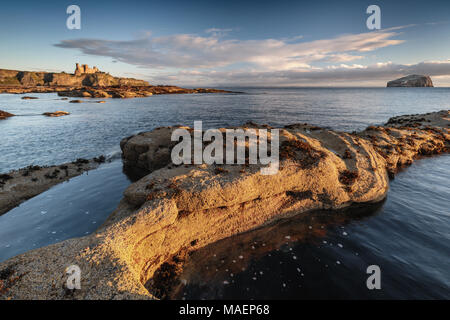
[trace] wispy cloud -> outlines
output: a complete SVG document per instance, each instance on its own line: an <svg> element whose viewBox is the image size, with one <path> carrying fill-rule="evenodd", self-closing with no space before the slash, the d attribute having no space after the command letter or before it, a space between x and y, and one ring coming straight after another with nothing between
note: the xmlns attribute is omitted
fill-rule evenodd
<svg viewBox="0 0 450 320"><path fill-rule="evenodd" d="M227 35L228 34L234 30L230 28L221 29L223 28L210 28L205 30L205 33L212 35L214 37L223 37Z"/></svg>
<svg viewBox="0 0 450 320"><path fill-rule="evenodd" d="M245 63L263 70L283 70L308 67L310 63L321 61L349 61L362 58L360 54L381 48L402 43L402 40L392 39L399 34L392 31L343 35L332 39L318 40L306 42L292 41L292 39L274 39L252 40L223 39L216 34L223 29L210 29L208 36L185 34L157 37L147 36L137 40L121 41L94 39L82 39L64 40L54 45L61 48L77 49L86 54L109 57L119 61L147 68L181 68L185 69L204 68L216 68Z"/></svg>

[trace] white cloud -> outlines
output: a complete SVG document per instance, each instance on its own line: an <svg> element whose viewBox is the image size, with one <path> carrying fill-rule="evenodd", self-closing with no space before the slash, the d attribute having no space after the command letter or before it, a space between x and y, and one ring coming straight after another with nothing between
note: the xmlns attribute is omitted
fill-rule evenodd
<svg viewBox="0 0 450 320"><path fill-rule="evenodd" d="M54 46L63 48L78 49L85 54L110 57L115 60L147 68L168 68L199 69L228 67L237 64L247 64L261 70L286 70L309 67L311 63L319 61L346 62L363 58L358 52L367 52L388 46L400 44L402 40L391 39L398 33L388 31L343 35L332 39L318 40L306 42L299 42L299 38L283 39L244 40L228 39L222 39L216 34L225 30L213 28L208 30L209 35L205 37L191 34L182 34L158 37L154 37L150 35L137 40L121 41L94 39L82 39L64 40Z"/></svg>
<svg viewBox="0 0 450 320"><path fill-rule="evenodd" d="M84 54L109 57L115 60L148 69L149 73L147 79L155 83L167 82L176 84L197 85L318 85L326 83L353 82L357 84L368 83L381 83L404 75L414 73L441 76L450 75L450 60L440 61L428 61L410 65L387 62L380 62L369 65L361 63L367 53L378 49L403 43L403 40L395 39L401 34L396 31L405 27L396 27L379 31L356 34L348 34L329 39L303 41L301 36L285 39L239 40L221 38L232 29L211 28L205 31L207 36L184 34L156 37L149 33L137 40L121 41L94 39L82 39L64 40L54 46L79 50Z"/></svg>
<svg viewBox="0 0 450 320"><path fill-rule="evenodd" d="M221 86L244 86L248 85L261 86L302 86L339 85L352 85L361 86L368 85L385 86L387 81L409 74L428 74L436 79L435 84L445 85L449 82L450 68L450 60L444 61L428 61L410 65L396 64L391 62L383 63L377 63L368 66L364 66L355 64L351 65L342 64L320 68L305 69L301 70L267 71L248 70L238 71L204 71L199 73L187 72L185 71L174 74L160 74L158 79L163 80L169 80L168 75L172 80L175 74L178 83L196 86L207 84Z"/></svg>

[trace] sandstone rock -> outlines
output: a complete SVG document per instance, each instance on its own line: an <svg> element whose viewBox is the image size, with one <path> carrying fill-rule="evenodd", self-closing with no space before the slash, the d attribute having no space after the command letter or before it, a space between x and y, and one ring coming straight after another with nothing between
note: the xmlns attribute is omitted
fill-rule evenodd
<svg viewBox="0 0 450 320"><path fill-rule="evenodd" d="M68 115L70 115L70 113L65 111L57 111L53 112L46 112L42 114L49 117L58 117Z"/></svg>
<svg viewBox="0 0 450 320"><path fill-rule="evenodd" d="M115 77L105 72L101 72L95 68L92 69L84 65L77 67L75 74L68 74L64 72L59 73L37 72L20 71L0 69L0 93L11 93L18 94L35 92L42 93L58 92L59 96L73 97L98 98L123 98L146 97L156 94L175 94L198 93L224 93L229 91L214 89L188 89L175 86L151 86L147 81L130 78Z"/></svg>
<svg viewBox="0 0 450 320"><path fill-rule="evenodd" d="M395 80L390 81L387 83L387 87L433 87L432 79L428 76L420 75L409 75Z"/></svg>
<svg viewBox="0 0 450 320"><path fill-rule="evenodd" d="M45 76L44 73L30 72L19 72L17 76L18 80L20 81L21 85L27 86L31 86L44 85L44 80Z"/></svg>
<svg viewBox="0 0 450 320"><path fill-rule="evenodd" d="M35 166L30 166L17 170L12 171L6 174L0 174L0 215L4 214L24 201L37 195L47 190L51 187L57 184L79 175L88 170L97 168L100 162L96 159L83 161L78 161L47 167Z"/></svg>
<svg viewBox="0 0 450 320"><path fill-rule="evenodd" d="M115 77L103 72L101 72L95 67L92 69L84 65L77 69L74 74L70 74L63 72L59 73L43 72L37 72L21 71L0 69L0 85L10 85L27 87L34 86L103 86L122 85L147 86L149 85L147 81L130 78Z"/></svg>
<svg viewBox="0 0 450 320"><path fill-rule="evenodd" d="M0 110L0 120L6 119L6 118L14 116L14 114L9 113L5 111Z"/></svg>
<svg viewBox="0 0 450 320"><path fill-rule="evenodd" d="M20 99L27 100L31 100L38 99L38 97L26 96L25 96Z"/></svg>
<svg viewBox="0 0 450 320"><path fill-rule="evenodd" d="M280 129L280 168L278 174L265 176L260 174L261 165L188 165L174 166L168 157L171 146L170 135L175 128L161 128L124 139L121 143L124 158L129 165L143 167L151 173L128 187L118 207L96 233L81 238L69 240L25 253L0 264L0 271L8 270L18 280L8 286L0 298L25 299L112 299L161 297L153 277L163 264L224 238L258 228L301 213L309 214L318 209L338 210L352 205L377 202L385 197L389 186L388 169L402 165L403 160L395 162L395 159L412 159L422 154L448 152L450 146L449 127L450 120L449 111L393 118L384 127L369 127L365 131L354 134L332 131L303 124L291 125ZM77 264L82 270L82 288L69 296L64 288L65 266ZM414 123L414 127L402 126L403 120ZM393 146L385 157L385 145ZM246 127L262 127L247 123ZM158 161L152 158L159 154Z"/></svg>

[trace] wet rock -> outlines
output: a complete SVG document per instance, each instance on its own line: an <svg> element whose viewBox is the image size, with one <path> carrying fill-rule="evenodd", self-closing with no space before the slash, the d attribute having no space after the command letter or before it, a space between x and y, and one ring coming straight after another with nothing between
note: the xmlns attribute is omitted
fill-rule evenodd
<svg viewBox="0 0 450 320"><path fill-rule="evenodd" d="M280 158L279 172L273 175L260 175L261 165L220 165L227 172L217 172L217 165L190 165L172 166L170 159L170 133L177 127L161 128L124 139L121 143L124 159L129 165L142 167L150 173L129 186L117 208L97 232L88 236L69 240L25 253L0 264L0 270L13 266L18 274L25 274L0 298L27 299L66 299L64 270L67 265L77 264L86 276L82 277L81 289L76 294L79 299L109 299L113 296L119 299L139 299L164 298L169 295L168 287L177 286L178 276L183 265L183 258L196 248L200 248L237 234L242 234L293 216L323 209L336 212L355 205L378 202L385 198L389 186L388 169L407 159L414 159L422 154L432 154L449 151L450 141L449 133L450 113L446 111L395 118L387 125L353 134L324 129L312 130L308 124L292 125L280 130L280 146L284 146L286 155ZM405 119L414 122L414 127L403 126ZM157 161L151 158L158 155L158 150L162 150ZM347 150L351 157L343 157Z"/></svg>
<svg viewBox="0 0 450 320"><path fill-rule="evenodd" d="M9 113L5 111L0 110L0 120L1 120L11 117L16 116L13 114Z"/></svg>
<svg viewBox="0 0 450 320"><path fill-rule="evenodd" d="M29 96L25 96L20 99L27 100L31 100L38 99L38 97Z"/></svg>
<svg viewBox="0 0 450 320"><path fill-rule="evenodd" d="M0 215L4 214L24 201L37 195L47 190L51 187L59 183L81 174L86 171L96 168L103 160L102 156L93 160L79 159L73 163L68 163L56 166L42 167L33 165L17 170L12 171L6 174L0 174Z"/></svg>
<svg viewBox="0 0 450 320"><path fill-rule="evenodd" d="M65 111L57 111L53 112L47 112L43 113L44 116L53 117L59 117L67 115L70 115L70 113Z"/></svg>

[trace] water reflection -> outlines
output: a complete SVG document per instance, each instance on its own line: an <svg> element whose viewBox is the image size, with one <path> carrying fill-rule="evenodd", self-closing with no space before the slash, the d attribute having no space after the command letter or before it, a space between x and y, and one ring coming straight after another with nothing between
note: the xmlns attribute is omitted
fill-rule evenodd
<svg viewBox="0 0 450 320"><path fill-rule="evenodd" d="M199 250L192 254L179 278L180 282L173 292L172 298L195 299L450 299L450 271L448 267L450 254L450 214L447 206L450 195L450 185L448 181L448 172L450 165L450 155L445 155L418 160L409 168L399 173L391 183L387 199L382 203L370 207L348 212L318 212L297 217L264 228L226 239ZM381 290L368 290L366 283L368 275L366 271L369 265L378 265L381 269Z"/></svg>
<svg viewBox="0 0 450 320"><path fill-rule="evenodd" d="M172 298L221 298L225 287L233 286L238 278L246 276L253 281L258 281L262 279L264 274L264 270L253 270L252 263L264 257L271 257L281 251L294 261L299 261L295 271L303 276L300 260L293 248L301 243L315 245L327 244L329 242L323 240L330 229L342 228L349 223L364 219L378 213L384 202L380 202L375 204L360 206L338 211L322 211L310 212L280 221L275 224L222 240L195 251L190 256L179 279L180 281L178 287L174 288ZM339 242L336 247L344 247Z"/></svg>

